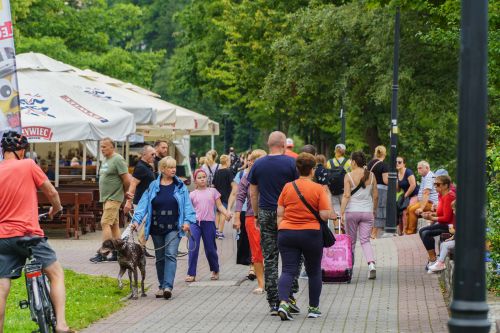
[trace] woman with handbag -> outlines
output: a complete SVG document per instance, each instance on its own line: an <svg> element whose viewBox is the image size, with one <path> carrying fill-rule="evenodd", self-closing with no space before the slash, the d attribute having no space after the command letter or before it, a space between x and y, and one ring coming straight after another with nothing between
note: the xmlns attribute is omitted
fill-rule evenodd
<svg viewBox="0 0 500 333"><path fill-rule="evenodd" d="M341 215L346 227L347 233L351 238L352 246L352 252L354 255L355 246L359 228L359 233L362 250L368 265L368 279L376 279L375 255L370 242L371 231L376 214L378 199L378 192L374 174L366 168L366 157L363 152L359 151L351 154L351 172L347 173L344 182L344 192L341 207Z"/></svg>
<svg viewBox="0 0 500 333"><path fill-rule="evenodd" d="M416 179L414 174L412 170L406 167L405 160L402 156L398 156L396 160L396 168L398 172L398 177L397 182L398 190L402 190L403 194L400 199L401 201L398 200L398 209L401 219L399 225L399 235L403 235L405 229L406 231L407 219L407 207L408 207L418 201L418 191L419 189L416 183Z"/></svg>
<svg viewBox="0 0 500 333"><path fill-rule="evenodd" d="M277 215L278 229L278 247L282 260L282 273L279 280L278 287L280 302L278 314L282 320L294 320L291 316L292 312L289 303L293 280L299 273L299 266L301 255L305 257L305 268L308 276L309 298L308 318L316 318L321 316L319 309L319 300L322 288L321 271L321 262L323 251L323 235L318 217L324 221L330 217L331 207L329 197L323 186L314 182L313 178L316 164L315 157L308 153L300 153L295 161L300 177L296 181L285 184L278 201Z"/></svg>

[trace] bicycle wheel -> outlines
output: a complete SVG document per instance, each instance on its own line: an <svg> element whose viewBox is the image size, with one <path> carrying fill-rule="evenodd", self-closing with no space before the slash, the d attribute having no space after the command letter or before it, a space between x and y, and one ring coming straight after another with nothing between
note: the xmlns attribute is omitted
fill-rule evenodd
<svg viewBox="0 0 500 333"><path fill-rule="evenodd" d="M56 324L56 320L54 308L50 296L50 286L47 278L45 274L44 274L38 278L39 280L40 289L42 297L42 302L44 310L46 323L48 323L50 332L55 332Z"/></svg>
<svg viewBox="0 0 500 333"><path fill-rule="evenodd" d="M43 303L43 285L40 285L38 278L37 279L33 279L30 285L31 289L31 295L33 298L33 306L32 311L36 318L36 323L38 324L40 333L51 333L50 327L49 323L46 318L46 313L45 307Z"/></svg>

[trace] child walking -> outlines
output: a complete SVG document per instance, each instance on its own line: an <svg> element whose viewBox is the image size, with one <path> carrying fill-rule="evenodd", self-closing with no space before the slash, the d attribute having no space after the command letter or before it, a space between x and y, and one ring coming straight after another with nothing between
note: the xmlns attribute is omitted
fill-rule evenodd
<svg viewBox="0 0 500 333"><path fill-rule="evenodd" d="M205 254L209 263L209 266L212 273L211 280L219 280L219 267L216 243L215 207L229 220L232 218L232 214L224 207L220 199L221 195L215 188L207 187L207 173L203 170L197 169L194 174L196 189L190 193L190 198L196 213L196 224L190 225L192 237L197 245L194 250L189 252L188 263L188 273L185 282L194 282L195 280L200 244L200 239L202 239L204 244Z"/></svg>

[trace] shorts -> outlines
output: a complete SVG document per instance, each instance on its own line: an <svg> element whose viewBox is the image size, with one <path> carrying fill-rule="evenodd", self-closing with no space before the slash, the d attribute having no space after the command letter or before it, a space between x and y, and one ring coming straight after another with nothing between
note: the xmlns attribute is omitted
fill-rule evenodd
<svg viewBox="0 0 500 333"><path fill-rule="evenodd" d="M101 219L101 225L107 225L111 226L119 223L119 210L121 206L121 201L108 200L104 202L103 209L103 213Z"/></svg>
<svg viewBox="0 0 500 333"><path fill-rule="evenodd" d="M14 237L10 238L0 238L0 278L8 278L15 279L20 277L22 272L22 268L25 264L29 254L28 249L20 246L15 242L22 237ZM58 260L55 253L48 243L46 238L37 245L38 246L32 248L33 255L37 260L38 262L42 263L42 268L46 268Z"/></svg>

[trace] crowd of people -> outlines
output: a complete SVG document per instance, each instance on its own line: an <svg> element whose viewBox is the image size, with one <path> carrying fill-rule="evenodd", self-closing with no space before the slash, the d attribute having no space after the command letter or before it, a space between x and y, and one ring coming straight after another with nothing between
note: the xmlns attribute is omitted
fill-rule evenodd
<svg viewBox="0 0 500 333"><path fill-rule="evenodd" d="M120 238L119 213L122 206L125 213L132 213L130 228L139 232L138 240L148 257L155 258L158 287L155 297L168 299L172 297L180 239L185 236L196 245L188 252L188 268L185 279L187 283L196 281L199 250L202 242L211 273L211 280L218 280L221 272L216 243L225 239L225 225L231 220L238 239L237 264L249 265L248 278L258 280L253 294L266 294L270 314L289 321L300 312L294 294L298 292L298 280L303 266L308 279L309 303L307 318L321 317L319 304L322 287L322 273L323 237L318 219L335 221L334 225L349 235L353 254L358 237L368 270L368 279L376 279L376 257L371 241L379 236L386 223L387 190L389 167L385 162L386 150L383 146L376 147L371 161L363 151L354 151L348 158L345 144L337 144L333 158L328 159L309 144L294 152L294 141L277 130L270 134L267 142L268 152L259 149L237 156L233 149L219 157L215 150L210 150L201 159L191 156L190 161L195 189L191 191L176 174L176 160L168 155L168 143L161 140L142 148L141 157L130 175L124 158L115 152L115 143L109 138L101 140L100 147L103 158L99 175L100 202L104 205L101 223L103 241ZM445 269L444 258L454 245L455 217L453 209L456 189L446 171L441 169L433 173L427 161L418 162L417 170L422 180L419 186L412 170L406 166L404 157L396 158L398 175L397 184L400 195L398 201L398 235L409 235L417 233L419 216L427 221L418 231L428 255L426 270L432 273ZM0 166L0 179L6 179L11 166L22 161L26 146L21 144L13 148L6 143L4 148L6 159ZM41 248L48 244L40 244L40 255L56 286L63 279L54 254ZM1 228L10 218L0 208L0 257L3 268L6 259L4 238L20 236ZM18 277L0 268L1 295L0 300L0 326L2 321L9 278ZM54 190L41 169L32 180L34 186L48 193ZM116 251L108 259L98 252L90 260L95 263L118 260ZM58 295L56 290L54 305L59 309L64 307L64 290ZM35 217L22 215L33 223L31 231L43 236ZM64 320L64 311L59 311L58 321L62 331L70 331ZM445 239L437 256L434 237L440 235ZM29 172L37 171L36 163L23 163L22 168ZM154 255L146 251L146 242L150 237L154 246ZM61 208L57 198L53 196L53 211ZM279 257L283 267L279 276Z"/></svg>

